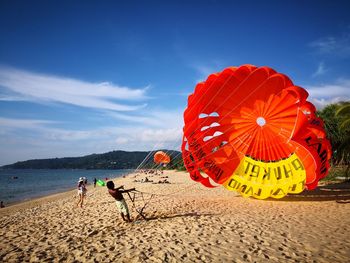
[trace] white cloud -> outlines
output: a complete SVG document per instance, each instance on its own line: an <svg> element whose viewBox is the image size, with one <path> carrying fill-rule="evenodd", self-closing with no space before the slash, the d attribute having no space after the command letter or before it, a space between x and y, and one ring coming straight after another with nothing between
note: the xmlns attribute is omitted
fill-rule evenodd
<svg viewBox="0 0 350 263"><path fill-rule="evenodd" d="M133 104L138 101L147 99L146 95L147 87L142 89L133 89L112 84L107 82L99 83L94 83L68 78L41 74L9 68L0 67L0 86L6 89L1 91L0 100L5 100L9 101L22 100L30 101L40 103L54 102L70 104L83 107L119 111L132 111L144 107L146 104ZM126 104L125 101L133 102L132 105ZM115 101L123 101L123 103L118 103Z"/></svg>
<svg viewBox="0 0 350 263"><path fill-rule="evenodd" d="M350 56L350 32L346 32L341 35L337 36L330 36L321 38L310 43L309 45L314 48L319 52L323 54L329 54L336 55L344 57L346 57Z"/></svg>
<svg viewBox="0 0 350 263"><path fill-rule="evenodd" d="M45 125L50 124L57 123L57 122L45 120L24 119L16 119L4 118L0 117L0 125L3 130L3 128L14 129L42 129Z"/></svg>
<svg viewBox="0 0 350 263"><path fill-rule="evenodd" d="M333 97L335 98L324 99L310 98L309 101L314 104L317 109L320 110L327 106L327 105L332 104L333 104L344 101L348 101L349 99L349 97L345 99L342 97Z"/></svg>
<svg viewBox="0 0 350 263"><path fill-rule="evenodd" d="M129 139L127 138L122 137L118 137L115 141L116 144L119 145L127 144L129 141Z"/></svg>
<svg viewBox="0 0 350 263"><path fill-rule="evenodd" d="M216 72L214 71L213 67L202 65L196 64L198 65L193 65L193 68L200 74L207 77L209 75Z"/></svg>
<svg viewBox="0 0 350 263"><path fill-rule="evenodd" d="M54 127L57 122L33 119L20 119L0 118L0 154L2 157L0 164L6 164L20 160L25 160L35 158L45 158L75 156L80 156L97 152L101 153L113 150L124 150L128 151L139 150L151 150L163 148L179 150L181 144L182 128L183 127L169 119L169 125L158 125L162 123L159 119L156 126L152 127L144 123L138 125L128 126L120 126L120 125L78 130L58 128ZM10 148L12 153L18 153L17 158L15 154L10 155L5 154ZM168 114L164 113L160 118L163 118ZM24 152L28 153L25 156Z"/></svg>
<svg viewBox="0 0 350 263"><path fill-rule="evenodd" d="M159 143L171 142L176 141L180 139L182 135L181 130L175 129L149 129L142 131L142 133L138 137L141 141L146 142L161 142Z"/></svg>
<svg viewBox="0 0 350 263"><path fill-rule="evenodd" d="M92 83L80 80L35 73L16 69L0 67L0 101L14 102L21 101L28 101L43 104L61 103L96 109L99 109L97 122L95 115L90 118L77 119L77 115L71 118L70 122L45 120L49 115L40 113L30 119L23 118L33 113L23 115L17 119L0 116L0 154L1 158L0 164L6 164L20 160L25 160L35 158L47 158L73 156L79 156L92 153L100 153L118 149L127 151L140 150L150 150L159 148L174 149L180 149L183 122L182 117L183 109L153 108L141 109L143 101L150 99L147 95L148 88L138 89L133 89L126 87L122 87L108 83ZM101 112L107 126L101 126ZM6 155L9 148L11 153ZM42 119L38 116L47 116ZM110 123L115 120L115 125Z"/></svg>
<svg viewBox="0 0 350 263"><path fill-rule="evenodd" d="M199 77L197 78L196 83L202 82L206 80L210 74L214 74L214 73L222 71L224 68L224 64L222 61L216 60L217 61L212 61L208 63L205 64L201 63L190 63L189 66L196 71Z"/></svg>
<svg viewBox="0 0 350 263"><path fill-rule="evenodd" d="M343 101L350 101L350 79L340 79L333 84L327 84L315 86L305 86L310 96L309 100L319 109L323 109L326 105Z"/></svg>
<svg viewBox="0 0 350 263"><path fill-rule="evenodd" d="M159 127L171 127L180 129L183 125L183 118L182 120L183 110L163 110L157 109L159 110L144 110L138 111L139 115L128 115L120 113L108 113L108 115L114 118L132 123L136 123L141 124L146 126Z"/></svg>
<svg viewBox="0 0 350 263"><path fill-rule="evenodd" d="M315 77L323 75L328 71L325 66L324 62L320 62L317 69L312 75L312 77Z"/></svg>
<svg viewBox="0 0 350 263"><path fill-rule="evenodd" d="M153 119L152 117L148 116L133 115L129 115L118 113L107 113L109 116L119 120L122 120L128 122L138 123L148 125L158 125L160 124L160 120L158 119Z"/></svg>

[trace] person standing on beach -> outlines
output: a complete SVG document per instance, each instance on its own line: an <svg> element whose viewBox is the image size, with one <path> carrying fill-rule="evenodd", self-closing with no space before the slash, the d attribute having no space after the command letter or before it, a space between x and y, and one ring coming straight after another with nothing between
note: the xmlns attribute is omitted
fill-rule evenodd
<svg viewBox="0 0 350 263"><path fill-rule="evenodd" d="M94 189L96 186L97 180L98 179L94 178Z"/></svg>
<svg viewBox="0 0 350 263"><path fill-rule="evenodd" d="M79 200L77 204L78 208L80 206L82 209L84 199L87 191L84 178L80 178L78 182L78 192Z"/></svg>
<svg viewBox="0 0 350 263"><path fill-rule="evenodd" d="M116 204L123 220L123 221L130 222L131 222L129 211L127 204L122 194L125 193L135 190L135 188L130 189L126 190L120 190L124 187L122 186L115 188L113 181L108 181L107 184L108 191L111 196L116 200Z"/></svg>

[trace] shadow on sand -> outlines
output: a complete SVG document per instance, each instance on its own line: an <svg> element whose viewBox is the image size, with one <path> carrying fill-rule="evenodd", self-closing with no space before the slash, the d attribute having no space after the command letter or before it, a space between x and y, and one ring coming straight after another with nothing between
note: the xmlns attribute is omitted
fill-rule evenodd
<svg viewBox="0 0 350 263"><path fill-rule="evenodd" d="M155 220L160 219L169 219L183 217L194 217L207 216L211 216L215 214L211 213L202 213L193 212L189 213L180 214L166 215L159 215L147 217L147 221Z"/></svg>
<svg viewBox="0 0 350 263"><path fill-rule="evenodd" d="M289 195L281 199L275 199L273 200L286 201L336 201L337 203L344 204L350 203L350 183L348 180L347 182L333 183L327 185L321 186L314 190L310 191L306 190L299 194L293 195Z"/></svg>

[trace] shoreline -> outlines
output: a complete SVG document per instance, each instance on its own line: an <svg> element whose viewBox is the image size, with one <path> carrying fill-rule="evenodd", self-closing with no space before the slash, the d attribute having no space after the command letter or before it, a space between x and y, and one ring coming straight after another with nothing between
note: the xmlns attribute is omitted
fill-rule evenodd
<svg viewBox="0 0 350 263"><path fill-rule="evenodd" d="M22 203L70 191L76 189L76 181L79 177L86 176L89 180L88 186L93 185L92 181L94 177L100 179L107 177L112 178L129 174L133 170L96 170L96 173L84 173L88 170L73 170L74 173L69 173L68 169L14 169L8 174L4 173L2 179L1 196L0 200L4 202L5 207L10 207ZM51 171L58 177L62 175L64 176L63 182L59 181L58 184L53 183L46 185L41 183L46 180L43 176L47 176L51 180ZM12 180L12 176L18 177L17 180ZM40 172L37 177L36 171ZM18 190L15 191L18 183ZM34 182L39 181L39 185ZM80 172L77 174L74 172Z"/></svg>
<svg viewBox="0 0 350 263"><path fill-rule="evenodd" d="M17 201L5 204L5 207L0 209L0 216L7 213L16 212L17 210L21 210L31 208L38 206L43 205L47 203L52 202L71 197L72 198L74 198L78 195L76 194L77 190L75 186L70 189L65 191L61 191L54 193L36 197L31 198L27 200L25 200ZM130 172L122 175L117 175L119 176L109 178L109 180L113 180L114 181L120 178L123 178L123 176L128 177L134 174ZM90 183L87 185L89 190L94 189L93 187L93 183ZM100 188L102 187L96 186L96 188ZM132 169L126 169L129 170L134 170ZM75 169L78 170L82 170L80 169ZM105 170L108 171L110 170Z"/></svg>
<svg viewBox="0 0 350 263"><path fill-rule="evenodd" d="M15 205L19 205L23 203L34 201L48 197L56 195L63 194L67 192L73 191L73 188L69 188L71 189L64 190L60 190L51 192L52 193L46 194L40 195L40 194L37 196L26 198L21 200L11 201L13 202L8 202L4 205L7 205L3 208L11 207Z"/></svg>
<svg viewBox="0 0 350 263"><path fill-rule="evenodd" d="M8 205L3 208L0 209L0 216L1 216L6 213L17 212L17 210L21 210L31 208L42 205L59 200L66 198L73 195L76 191L77 190L69 190L67 191L61 192L53 194L51 194L39 197L28 200L20 201L13 203L8 204Z"/></svg>
<svg viewBox="0 0 350 263"><path fill-rule="evenodd" d="M77 189L75 188L71 188L70 190L62 191L50 194L32 198L25 200L9 203L4 207L0 209L0 217L4 214L13 212L17 212L17 210L20 210L32 208L38 206L44 205L51 202L58 201L64 199L71 198L75 198L77 195ZM92 184L90 183L87 185L89 190L94 189ZM121 177L115 177L113 178L108 178L111 180L116 180ZM100 188L102 187L96 186L96 187ZM128 176L130 175L125 175Z"/></svg>

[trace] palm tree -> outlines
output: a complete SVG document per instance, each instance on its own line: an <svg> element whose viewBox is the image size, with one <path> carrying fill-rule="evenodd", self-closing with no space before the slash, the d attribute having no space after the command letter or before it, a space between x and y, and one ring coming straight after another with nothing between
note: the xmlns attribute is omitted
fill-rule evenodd
<svg viewBox="0 0 350 263"><path fill-rule="evenodd" d="M341 122L340 127L341 128L349 130L350 128L350 102L346 102L341 105L336 112L336 116L340 117L341 118Z"/></svg>
<svg viewBox="0 0 350 263"><path fill-rule="evenodd" d="M346 171L345 173L347 178L348 178L350 167L350 102L344 102L346 103L342 103L340 107L336 110L335 116L339 118L340 122L339 127L340 131L344 134L342 141L337 150L339 153L340 159L341 157L340 162L346 165L347 165Z"/></svg>

